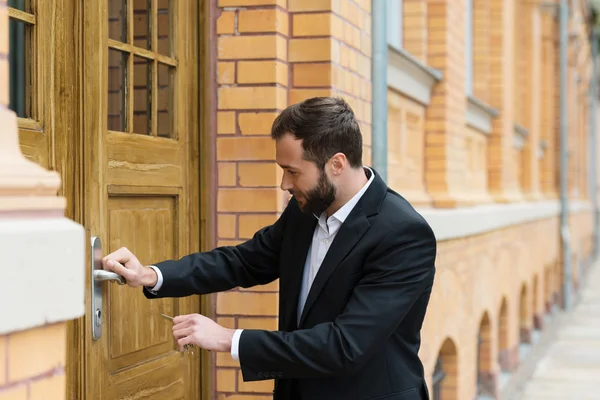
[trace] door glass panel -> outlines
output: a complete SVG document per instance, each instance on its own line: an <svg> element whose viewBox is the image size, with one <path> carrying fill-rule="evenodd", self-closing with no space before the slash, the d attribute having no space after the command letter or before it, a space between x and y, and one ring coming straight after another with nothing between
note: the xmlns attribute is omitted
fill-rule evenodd
<svg viewBox="0 0 600 400"><path fill-rule="evenodd" d="M109 49L108 58L108 66L109 70L108 77L108 130L125 132L127 128L126 97L127 77L127 66L128 54L114 49Z"/></svg>
<svg viewBox="0 0 600 400"><path fill-rule="evenodd" d="M9 85L9 108L16 113L19 118L33 118L33 62L32 54L34 50L32 38L34 15L26 12L29 10L29 1L23 0L9 0L8 5L14 11L9 19L9 76L11 77Z"/></svg>
<svg viewBox="0 0 600 400"><path fill-rule="evenodd" d="M109 38L125 43L127 36L127 8L125 0L108 0L108 18L109 16L108 24Z"/></svg>
<svg viewBox="0 0 600 400"><path fill-rule="evenodd" d="M172 56L171 43L171 26L172 4L172 0L158 0L157 10L158 14L157 18L158 30L158 52L163 55Z"/></svg>
<svg viewBox="0 0 600 400"><path fill-rule="evenodd" d="M151 32L150 28L151 24L151 7L150 0L134 0L133 5L133 19L134 41L135 46L145 49L151 49Z"/></svg>
<svg viewBox="0 0 600 400"><path fill-rule="evenodd" d="M8 0L8 6L17 10L29 13L30 11L31 13L30 6L30 1L28 0Z"/></svg>
<svg viewBox="0 0 600 400"><path fill-rule="evenodd" d="M151 122L152 82L152 74L151 61L142 57L135 56L134 59L134 89L133 87L134 102L133 133L142 134L151 134Z"/></svg>
<svg viewBox="0 0 600 400"><path fill-rule="evenodd" d="M174 92L173 88L174 78L174 70L176 69L165 64L159 63L158 68L158 136L165 137L174 137L173 130L173 125L172 112L174 100Z"/></svg>
<svg viewBox="0 0 600 400"><path fill-rule="evenodd" d="M109 41L108 80L108 130L176 139L175 108L177 60L170 56L174 53L172 32L175 26L174 17L174 2L170 0L109 0L109 38L114 40ZM128 31L127 26L132 27L132 31ZM133 37L133 43L129 40Z"/></svg>

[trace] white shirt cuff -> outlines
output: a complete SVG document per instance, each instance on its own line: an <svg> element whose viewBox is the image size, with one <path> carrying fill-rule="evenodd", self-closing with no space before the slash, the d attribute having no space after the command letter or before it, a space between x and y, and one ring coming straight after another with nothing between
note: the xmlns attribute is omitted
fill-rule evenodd
<svg viewBox="0 0 600 400"><path fill-rule="evenodd" d="M147 288L152 292L157 292L162 287L163 281L163 277L161 271L157 267L153 266L149 266L149 268L151 268L156 272L157 276L157 281L156 285L152 288Z"/></svg>
<svg viewBox="0 0 600 400"><path fill-rule="evenodd" d="M239 343L241 335L243 329L236 329L233 336L232 340L231 351L231 356L232 356L234 360L239 362Z"/></svg>

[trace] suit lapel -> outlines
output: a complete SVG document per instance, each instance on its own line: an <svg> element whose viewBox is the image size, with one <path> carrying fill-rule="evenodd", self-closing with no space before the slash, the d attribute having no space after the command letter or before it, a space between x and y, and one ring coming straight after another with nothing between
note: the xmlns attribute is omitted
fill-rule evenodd
<svg viewBox="0 0 600 400"><path fill-rule="evenodd" d="M301 327L307 314L310 310L329 278L336 268L343 260L365 233L368 229L370 225L363 211L357 206L350 214L346 220L342 225L326 255L312 284L305 304L303 310L299 325ZM302 280L300 275L299 280Z"/></svg>
<svg viewBox="0 0 600 400"><path fill-rule="evenodd" d="M297 312L299 295L301 288L303 274L305 263L317 221L312 215L303 220L295 229L295 237L292 241L294 247L290 253L288 278L285 281L286 287L280 288L280 296L285 296L282 302L284 305L281 311L282 324L286 330L293 330L297 328ZM282 285L285 283L280 281Z"/></svg>

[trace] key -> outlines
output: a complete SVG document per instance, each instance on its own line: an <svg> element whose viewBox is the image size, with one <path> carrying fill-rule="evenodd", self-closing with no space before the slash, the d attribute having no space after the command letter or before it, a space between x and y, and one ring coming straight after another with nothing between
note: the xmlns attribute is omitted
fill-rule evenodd
<svg viewBox="0 0 600 400"><path fill-rule="evenodd" d="M193 351L193 345L189 344L185 344L187 345L184 345L185 350L192 355L194 354ZM174 317L169 316L161 313L160 315L169 320L173 321Z"/></svg>

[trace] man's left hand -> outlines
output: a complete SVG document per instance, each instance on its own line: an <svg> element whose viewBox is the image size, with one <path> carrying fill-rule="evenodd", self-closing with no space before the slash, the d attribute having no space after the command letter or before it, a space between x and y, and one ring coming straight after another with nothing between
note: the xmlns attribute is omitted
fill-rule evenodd
<svg viewBox="0 0 600 400"><path fill-rule="evenodd" d="M173 320L173 334L177 342L180 351L182 351L185 345L189 344L198 346L201 348L212 351L227 352L231 351L232 340L235 331L221 326L212 320L200 314L189 314L175 317Z"/></svg>

